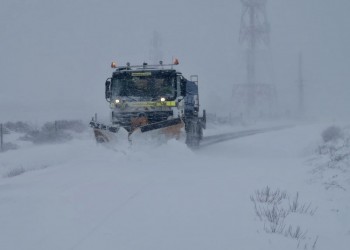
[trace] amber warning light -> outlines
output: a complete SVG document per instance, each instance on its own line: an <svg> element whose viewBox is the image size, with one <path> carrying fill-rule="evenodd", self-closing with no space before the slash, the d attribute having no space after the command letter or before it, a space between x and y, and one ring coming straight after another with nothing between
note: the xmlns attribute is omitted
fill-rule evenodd
<svg viewBox="0 0 350 250"><path fill-rule="evenodd" d="M117 66L116 62L112 62L111 64L111 68L117 68Z"/></svg>

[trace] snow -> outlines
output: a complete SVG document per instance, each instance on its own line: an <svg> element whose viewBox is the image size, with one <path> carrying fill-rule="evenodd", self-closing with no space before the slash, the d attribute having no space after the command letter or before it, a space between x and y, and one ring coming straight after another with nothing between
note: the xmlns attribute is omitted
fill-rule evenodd
<svg viewBox="0 0 350 250"><path fill-rule="evenodd" d="M321 133L330 124L300 124L281 130L258 134L216 144L194 151L187 148L181 141L171 140L163 144L148 142L130 146L127 142L109 146L98 145L94 142L92 132L86 133L66 143L37 145L28 145L0 154L0 248L12 250L69 249L153 249L224 249L261 249L312 249L315 243L315 249L347 249L350 244L350 210L348 186L344 189L327 189L322 178L315 174L315 164L326 162L316 154L317 147L321 142ZM299 226L306 234L305 239L298 240L276 233L267 233L263 228L269 225L256 216L251 196L268 185L273 190L284 190L293 198L298 192L300 204L309 204L315 211L314 215L294 213L286 217L285 225ZM217 125L210 128L205 135L229 131L229 127L221 128Z"/></svg>

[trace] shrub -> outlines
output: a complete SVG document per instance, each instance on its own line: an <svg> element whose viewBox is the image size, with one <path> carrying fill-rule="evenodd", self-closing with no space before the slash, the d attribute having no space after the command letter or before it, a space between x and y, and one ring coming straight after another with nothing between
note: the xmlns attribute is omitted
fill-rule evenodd
<svg viewBox="0 0 350 250"><path fill-rule="evenodd" d="M10 177L9 178L17 176L25 172L25 169L22 167L18 167L20 168L15 168L9 171L6 175L6 177Z"/></svg>
<svg viewBox="0 0 350 250"><path fill-rule="evenodd" d="M324 142L337 141L339 139L343 138L343 130L336 126L332 126L330 127L329 127L322 132L322 137Z"/></svg>
<svg viewBox="0 0 350 250"><path fill-rule="evenodd" d="M50 129L44 128L45 129L32 131L26 134L26 135L20 138L23 140L30 141L36 144L48 143L53 142L64 142L69 140L72 139L72 136L66 132L61 130Z"/></svg>
<svg viewBox="0 0 350 250"><path fill-rule="evenodd" d="M29 124L19 121L17 122L8 122L4 124L4 127L11 131L21 133L26 133L32 130L32 128Z"/></svg>
<svg viewBox="0 0 350 250"><path fill-rule="evenodd" d="M10 150L14 150L18 148L18 145L14 144L10 142L6 142L8 143L4 143L2 146L2 151L0 148L0 152L4 152Z"/></svg>
<svg viewBox="0 0 350 250"><path fill-rule="evenodd" d="M21 137L21 139L27 141L31 141L36 144L56 142L64 142L72 139L74 137L68 132L70 131L74 132L79 133L83 132L87 127L82 121L76 120L70 120L72 121L64 120L58 120L60 121L49 122L45 123L40 130L32 130L27 132L25 136Z"/></svg>
<svg viewBox="0 0 350 250"><path fill-rule="evenodd" d="M256 190L254 194L250 198L254 205L255 212L258 217L264 224L264 231L267 233L271 233L283 235L284 237L291 238L297 240L299 245L301 241L306 241L304 249L308 249L307 245L310 238L311 237L307 237L307 231L303 230L300 226L295 226L289 225L286 228L285 220L291 213L298 214L302 214L312 216L316 213L316 209L311 208L311 203L307 204L303 204L299 202L299 194L297 193L294 199L291 201L286 191L281 191L278 189L273 192L268 186L260 190ZM312 248L315 249L317 238Z"/></svg>

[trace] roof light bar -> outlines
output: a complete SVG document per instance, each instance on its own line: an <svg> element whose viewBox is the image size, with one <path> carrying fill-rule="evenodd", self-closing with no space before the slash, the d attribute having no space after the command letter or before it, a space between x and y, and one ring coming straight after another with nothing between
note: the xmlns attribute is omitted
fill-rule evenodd
<svg viewBox="0 0 350 250"><path fill-rule="evenodd" d="M159 64L149 65L145 62L141 65L130 65L129 61L128 63L127 61L126 66L117 66L117 64L116 62L112 62L111 64L111 68L119 69L123 69L140 68L156 67L171 66L179 65L179 61L176 57L171 64L163 64L163 61L159 61Z"/></svg>

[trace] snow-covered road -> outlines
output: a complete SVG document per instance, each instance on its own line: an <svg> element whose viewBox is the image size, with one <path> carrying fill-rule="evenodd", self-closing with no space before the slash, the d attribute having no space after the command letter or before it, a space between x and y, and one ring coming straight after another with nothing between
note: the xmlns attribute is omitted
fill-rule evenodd
<svg viewBox="0 0 350 250"><path fill-rule="evenodd" d="M6 152L0 155L1 174L0 181L0 250L46 250L85 249L158 250L249 249L298 249L312 249L315 243L315 249L347 249L350 244L350 197L347 191L325 189L320 180L313 178L312 167L308 163L313 154L325 125L304 125L219 143L192 152L180 141L172 140L163 145L141 144L130 147L126 144L107 147L95 144L91 134L64 144L34 146ZM316 210L314 215L301 214L290 216L286 219L286 225L299 226L307 234L304 239L298 240L276 233L267 233L264 229L264 222L257 217L250 197L266 186L276 189L285 190L293 197L298 191L300 203L310 204ZM14 168L23 173L10 178L9 174Z"/></svg>

